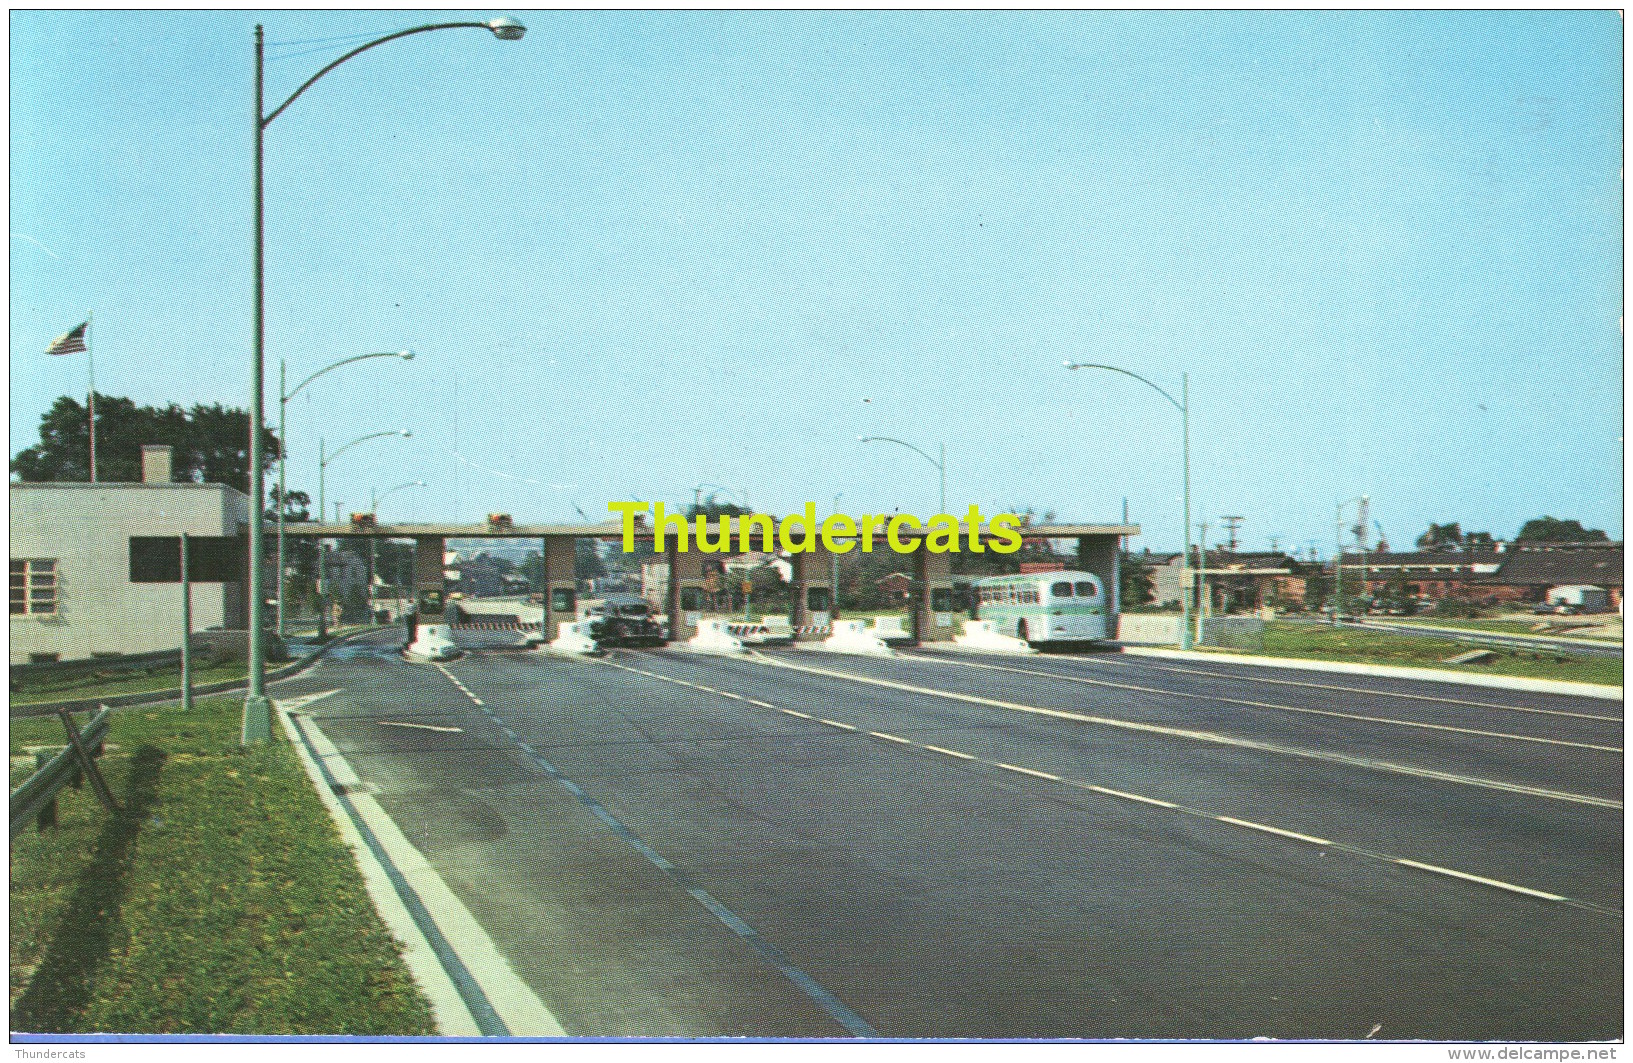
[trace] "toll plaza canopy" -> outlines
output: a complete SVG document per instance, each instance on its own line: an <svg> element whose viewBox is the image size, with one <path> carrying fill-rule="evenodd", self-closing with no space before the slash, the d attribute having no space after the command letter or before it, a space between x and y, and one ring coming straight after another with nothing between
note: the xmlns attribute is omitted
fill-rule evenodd
<svg viewBox="0 0 1633 1063"><path fill-rule="evenodd" d="M284 535L312 538L390 538L415 540L414 591L421 611L440 610L444 591L444 550L447 539L534 538L541 540L546 582L546 631L552 639L561 624L576 619L575 541L581 538L622 539L623 523L520 525L498 514L479 524L380 524L365 517L345 523L285 523ZM669 566L665 607L673 640L693 636L700 620L705 558L736 552L741 545L742 521L749 520L755 541L760 543L763 523L753 518L768 517L775 530L784 518L755 513L746 517L720 515L709 520L711 544L720 534L720 520L728 520L730 544L715 554L700 552L692 541L685 553L678 549L679 534L666 531L664 554ZM1141 533L1139 524L1022 524L1014 530L1024 539L1076 539L1078 544L1077 570L1094 573L1108 590L1108 620L1115 631L1121 539ZM902 556L912 564L911 618L915 635L922 641L950 640L953 634L951 553L916 548ZM819 535L812 535L812 549L791 553L793 594L791 622L796 628L816 628L828 622L833 595L830 557L856 549L829 551ZM946 530L901 526L897 538L909 543ZM649 521L636 521L635 539L653 541L655 532ZM874 533L874 552L892 551L881 526ZM996 540L987 524L976 529L984 547ZM791 538L803 544L807 537L803 515ZM960 522L957 540L968 548L968 528ZM836 541L858 540L860 534L834 535ZM695 521L686 521L689 541L696 529Z"/></svg>

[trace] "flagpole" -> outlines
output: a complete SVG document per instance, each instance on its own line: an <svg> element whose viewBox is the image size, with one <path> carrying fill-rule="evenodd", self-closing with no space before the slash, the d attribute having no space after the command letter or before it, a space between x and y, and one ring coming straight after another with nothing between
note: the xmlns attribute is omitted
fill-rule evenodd
<svg viewBox="0 0 1633 1063"><path fill-rule="evenodd" d="M92 340L94 311L88 311L86 326L86 346L89 382L88 391L89 461L90 480L93 484L97 482L97 466L96 457L94 391L94 360Z"/></svg>

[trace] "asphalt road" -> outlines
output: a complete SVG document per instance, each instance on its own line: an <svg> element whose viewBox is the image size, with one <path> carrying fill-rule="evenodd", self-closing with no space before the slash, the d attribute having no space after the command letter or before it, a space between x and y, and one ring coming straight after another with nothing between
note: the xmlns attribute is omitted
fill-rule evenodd
<svg viewBox="0 0 1633 1063"><path fill-rule="evenodd" d="M1622 1036L1621 706L1614 701L1112 656L1020 658L912 651L890 661L790 650L748 660L621 650L598 662L542 654L477 653L442 668L404 663L383 647L330 661L277 693L342 689L307 708L389 812L482 923L519 974L574 1036L1320 1038L1556 1040L1614 1039Z"/></svg>

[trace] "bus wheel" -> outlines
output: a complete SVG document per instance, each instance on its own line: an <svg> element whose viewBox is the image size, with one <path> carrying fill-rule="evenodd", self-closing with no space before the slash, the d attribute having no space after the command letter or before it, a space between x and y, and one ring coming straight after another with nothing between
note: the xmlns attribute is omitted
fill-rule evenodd
<svg viewBox="0 0 1633 1063"><path fill-rule="evenodd" d="M1024 641L1028 641L1028 629L1026 621L1022 620L1018 622L1017 631L1017 637Z"/></svg>

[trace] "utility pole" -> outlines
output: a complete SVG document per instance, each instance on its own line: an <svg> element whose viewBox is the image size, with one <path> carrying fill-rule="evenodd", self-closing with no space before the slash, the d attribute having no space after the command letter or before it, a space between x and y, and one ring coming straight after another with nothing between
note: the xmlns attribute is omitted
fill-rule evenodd
<svg viewBox="0 0 1633 1063"><path fill-rule="evenodd" d="M1225 548L1233 554L1237 551L1238 545L1237 532L1245 518L1241 516L1224 516L1220 518L1228 533L1228 542Z"/></svg>
<svg viewBox="0 0 1633 1063"><path fill-rule="evenodd" d="M1198 607L1195 612L1195 628L1194 642L1199 645L1203 643L1204 629L1204 616L1209 612L1211 604L1207 589L1206 572L1206 536L1210 526L1209 522L1201 522L1198 526L1200 534L1198 561Z"/></svg>

